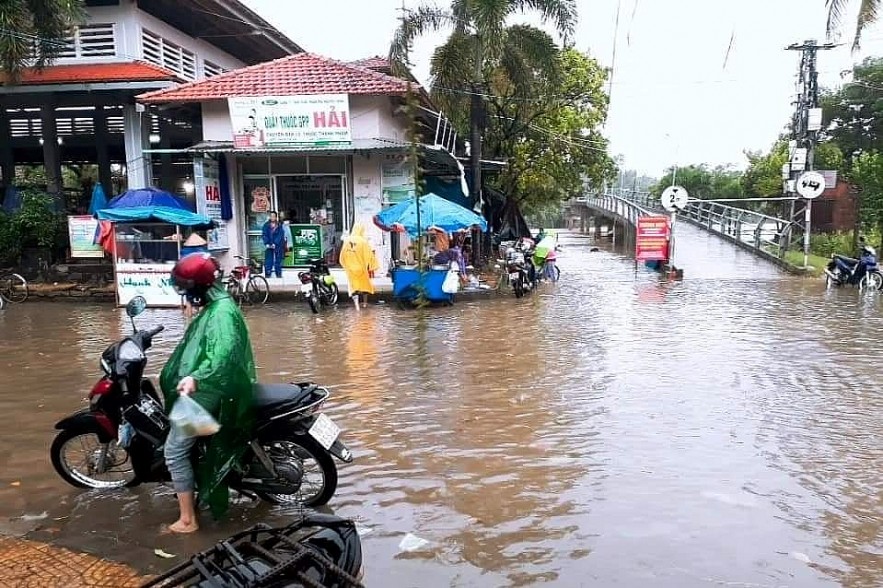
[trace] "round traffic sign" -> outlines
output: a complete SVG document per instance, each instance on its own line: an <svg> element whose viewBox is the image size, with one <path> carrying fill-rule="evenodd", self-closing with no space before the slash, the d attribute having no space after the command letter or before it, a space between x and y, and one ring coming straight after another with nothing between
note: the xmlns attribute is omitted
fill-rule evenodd
<svg viewBox="0 0 883 588"><path fill-rule="evenodd" d="M814 199L818 197L824 192L826 183L824 177L821 173L814 171L810 171L804 173L799 176L796 182L796 190L799 195L807 199Z"/></svg>
<svg viewBox="0 0 883 588"><path fill-rule="evenodd" d="M686 208L688 201L688 193L682 186L670 186L664 190L661 196L661 203L664 209L670 212L674 212L676 210L683 210Z"/></svg>

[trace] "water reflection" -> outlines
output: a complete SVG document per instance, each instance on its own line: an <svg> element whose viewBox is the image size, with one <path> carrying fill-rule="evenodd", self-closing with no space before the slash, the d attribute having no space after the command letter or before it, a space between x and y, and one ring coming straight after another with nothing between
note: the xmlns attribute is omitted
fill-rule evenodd
<svg viewBox="0 0 883 588"><path fill-rule="evenodd" d="M506 296L424 311L404 311L378 304L358 313L348 305L313 316L303 302L278 296L266 307L245 309L262 381L315 380L333 389L328 413L343 427L357 461L341 468L341 487L330 508L370 530L364 537L371 586L514 586L518 585L739 586L878 586L883 580L881 556L880 407L875 347L883 331L879 299L845 289L826 291L821 283L791 277L687 226L678 237L684 281L666 281L616 252L589 252L587 239L571 238L559 258L563 280L522 301ZM200 537L160 538L155 530L175 513L170 490L147 487L116 493L80 493L64 486L50 468L47 451L55 420L78 408L98 374L98 353L130 328L124 313L105 306L33 303L0 313L0 426L0 529L33 532L33 536L132 562L150 572L165 564L151 555L154 547L185 554L255 522L288 522L292 513L245 501L236 504L225 524L208 523ZM137 319L139 326L167 325L150 355L154 375L184 330L180 311L150 310ZM407 532L431 541L424 550L403 554L397 546ZM46 519L26 523L20 517L45 513Z"/></svg>

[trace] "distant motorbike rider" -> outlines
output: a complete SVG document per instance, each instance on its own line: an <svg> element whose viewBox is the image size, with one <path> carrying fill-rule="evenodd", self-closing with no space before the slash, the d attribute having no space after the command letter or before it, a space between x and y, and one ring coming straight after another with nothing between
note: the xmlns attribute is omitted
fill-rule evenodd
<svg viewBox="0 0 883 588"><path fill-rule="evenodd" d="M179 503L180 518L168 528L173 533L190 533L198 530L194 490L199 489L201 502L209 504L215 517L221 517L228 505L228 489L223 480L246 450L251 429L254 403L253 386L256 380L253 354L247 328L238 306L218 282L220 271L218 262L207 253L193 253L179 260L171 271L171 281L177 292L202 309L189 325L184 335L161 372L160 383L165 399L165 407L169 414L180 396L188 396L212 414L222 427L208 443L206 452L194 472L191 454L196 438L187 436L173 424L164 446L164 456Z"/></svg>

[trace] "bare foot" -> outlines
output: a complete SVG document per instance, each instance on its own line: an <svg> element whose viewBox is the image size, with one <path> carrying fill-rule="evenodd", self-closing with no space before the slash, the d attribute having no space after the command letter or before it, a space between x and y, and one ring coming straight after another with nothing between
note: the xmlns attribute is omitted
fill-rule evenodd
<svg viewBox="0 0 883 588"><path fill-rule="evenodd" d="M179 520L167 527L169 533L184 534L188 534L193 533L199 530L199 525L195 520L190 522L186 522Z"/></svg>

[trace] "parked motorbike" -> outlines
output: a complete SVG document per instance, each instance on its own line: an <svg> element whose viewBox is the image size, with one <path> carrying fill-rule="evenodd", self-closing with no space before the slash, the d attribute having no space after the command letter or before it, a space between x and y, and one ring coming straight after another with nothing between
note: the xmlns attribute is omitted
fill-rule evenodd
<svg viewBox="0 0 883 588"><path fill-rule="evenodd" d="M331 306L337 304L339 297L339 290L334 278L331 274L330 269L326 262L321 259L312 259L309 271L299 273L298 276L301 282L301 291L304 295L313 313L318 313L320 307Z"/></svg>
<svg viewBox="0 0 883 588"><path fill-rule="evenodd" d="M834 286L851 285L856 286L863 291L874 291L883 289L883 276L877 263L876 252L872 247L865 245L862 249L859 260L836 254L832 254L831 259L825 270L827 286ZM863 264L860 269L857 264Z"/></svg>
<svg viewBox="0 0 883 588"><path fill-rule="evenodd" d="M500 261L505 267L508 274L508 278L516 298L521 298L526 294L534 290L536 286L536 269L532 261L532 251L519 243L513 247L509 247L506 251L506 258Z"/></svg>
<svg viewBox="0 0 883 588"><path fill-rule="evenodd" d="M89 406L59 421L54 427L60 431L51 445L51 460L58 474L71 485L82 488L118 488L170 480L161 449L171 426L159 395L150 380L143 375L153 338L165 329L162 325L149 330L137 330L134 318L146 309L146 300L136 296L126 307L134 333L109 346L101 355L100 363L103 374L88 395ZM226 481L233 490L277 504L316 506L327 503L336 491L338 474L333 457L349 464L353 455L340 439L340 428L320 410L329 397L329 390L312 383L298 384L259 384L255 386L256 420L248 450L243 460L243 472L231 471ZM201 438L194 446L194 458L205 454L208 439Z"/></svg>
<svg viewBox="0 0 883 588"><path fill-rule="evenodd" d="M147 583L141 588L166 588L183 587L206 588L249 588L261 586L271 586L277 588L302 588L319 586L329 588L360 587L364 572L360 538L353 522L330 515L312 514L285 527L273 528L262 524L237 534L196 555Z"/></svg>

